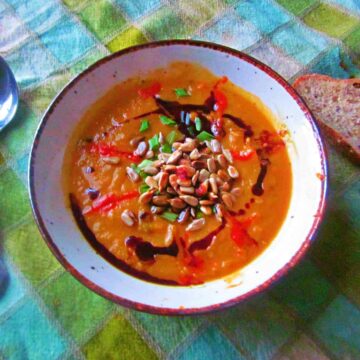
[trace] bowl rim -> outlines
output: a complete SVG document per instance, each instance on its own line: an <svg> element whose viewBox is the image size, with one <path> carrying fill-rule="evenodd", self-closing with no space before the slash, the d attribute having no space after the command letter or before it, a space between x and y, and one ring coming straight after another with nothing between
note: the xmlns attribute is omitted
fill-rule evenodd
<svg viewBox="0 0 360 360"><path fill-rule="evenodd" d="M168 315L196 315L218 311L228 308L263 291L278 280L298 263L306 252L317 233L319 225L324 216L327 193L328 171L328 163L327 156L318 127L310 110L295 89L278 73L267 65L247 54L226 46L210 42L196 40L176 39L150 42L126 48L100 59L70 80L62 89L52 101L43 115L36 132L30 154L28 166L28 186L31 206L34 217L41 234L51 251L63 267L81 283L99 295L120 305L136 310L153 314ZM236 57L254 66L263 71L273 79L278 82L295 101L312 127L313 134L317 142L320 156L322 173L325 177L321 181L320 201L311 228L301 246L289 261L270 278L255 288L241 295L221 303L198 308L165 308L136 302L111 293L94 283L81 273L71 264L66 259L55 244L46 227L38 206L34 184L36 152L42 132L57 105L78 81L101 65L121 56L149 48L170 46L172 45L182 45L196 47L200 47L222 52Z"/></svg>

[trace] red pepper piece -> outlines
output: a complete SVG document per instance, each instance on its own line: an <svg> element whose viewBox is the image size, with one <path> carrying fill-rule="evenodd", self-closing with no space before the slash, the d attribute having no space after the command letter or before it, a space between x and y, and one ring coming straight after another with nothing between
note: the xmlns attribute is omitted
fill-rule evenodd
<svg viewBox="0 0 360 360"><path fill-rule="evenodd" d="M228 81L228 77L226 76L224 76L220 78L216 83L214 87L214 89L217 89L218 86L227 82Z"/></svg>
<svg viewBox="0 0 360 360"><path fill-rule="evenodd" d="M179 166L176 170L176 174L178 178L182 180L186 180L188 178L188 174L186 169L183 167Z"/></svg>
<svg viewBox="0 0 360 360"><path fill-rule="evenodd" d="M203 196L207 193L208 189L206 185L203 182L195 191L197 195L201 197L202 196Z"/></svg>
<svg viewBox="0 0 360 360"><path fill-rule="evenodd" d="M84 215L87 214L100 211L102 212L106 212L111 210L117 206L120 202L134 198L138 196L139 196L139 192L136 190L132 191L130 191L125 193L121 195L110 194L106 194L102 196L93 202L92 207L87 210L83 212Z"/></svg>
<svg viewBox="0 0 360 360"><path fill-rule="evenodd" d="M285 143L281 137L276 133L272 133L268 131L265 130L261 132L259 139L261 145L264 150L269 154L274 153L284 148L285 147Z"/></svg>
<svg viewBox="0 0 360 360"><path fill-rule="evenodd" d="M228 105L228 101L226 96L222 91L215 89L214 92L215 102L214 109L221 117Z"/></svg>
<svg viewBox="0 0 360 360"><path fill-rule="evenodd" d="M252 149L247 149L245 150L239 151L235 151L231 150L232 155L235 160L245 161L251 159L255 153L256 152Z"/></svg>
<svg viewBox="0 0 360 360"><path fill-rule="evenodd" d="M138 91L138 95L144 99L146 99L150 97L152 97L159 93L162 87L160 83L156 82L154 82L154 83L147 87L139 89Z"/></svg>
<svg viewBox="0 0 360 360"><path fill-rule="evenodd" d="M257 245L256 241L248 234L248 229L252 223L255 217L256 216L252 216L242 221L239 221L234 218L231 218L230 220L232 224L231 228L231 232L230 234L231 238L239 247L243 247L253 245Z"/></svg>
<svg viewBox="0 0 360 360"><path fill-rule="evenodd" d="M141 161L141 157L137 156L130 152L120 150L115 146L102 143L95 143L91 145L90 152L94 153L98 152L100 155L105 156L118 156L132 161L133 162L137 163Z"/></svg>

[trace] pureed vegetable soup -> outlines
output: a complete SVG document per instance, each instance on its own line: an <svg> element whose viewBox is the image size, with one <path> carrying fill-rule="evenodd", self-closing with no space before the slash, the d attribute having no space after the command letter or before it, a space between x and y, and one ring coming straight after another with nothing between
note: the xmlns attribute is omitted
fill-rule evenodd
<svg viewBox="0 0 360 360"><path fill-rule="evenodd" d="M156 70L145 77L129 79L115 86L86 112L69 146L65 162L66 190L75 219L83 234L94 248L111 263L126 272L149 281L177 285L192 285L229 275L250 262L266 248L279 230L288 210L292 178L290 163L283 137L287 131L276 131L271 114L257 98L232 84L227 78L217 78L207 70L195 64L172 63L168 68Z"/></svg>

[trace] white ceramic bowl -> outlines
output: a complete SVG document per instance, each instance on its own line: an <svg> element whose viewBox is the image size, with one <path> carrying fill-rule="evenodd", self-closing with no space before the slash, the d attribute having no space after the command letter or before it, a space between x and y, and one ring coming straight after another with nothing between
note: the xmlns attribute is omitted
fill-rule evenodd
<svg viewBox="0 0 360 360"><path fill-rule="evenodd" d="M269 67L242 53L219 45L185 40L152 43L126 49L100 60L78 76L67 85L49 107L38 129L31 154L29 174L30 195L34 214L43 237L54 254L66 269L87 287L117 303L143 311L164 314L185 314L202 313L228 307L251 295L264 289L295 264L309 246L324 211L327 172L325 155L319 134L309 110L291 86ZM226 76L234 83L260 98L278 118L280 124L285 124L290 133L292 141L287 144L293 175L293 190L288 214L278 234L266 250L247 266L231 276L231 280L222 279L191 287L169 286L147 282L131 276L112 266L93 250L83 237L66 205L60 180L64 154L69 138L82 115L90 106L116 83L166 65L174 61L187 61L199 63L218 76ZM316 174L322 174L326 179L321 181Z"/></svg>

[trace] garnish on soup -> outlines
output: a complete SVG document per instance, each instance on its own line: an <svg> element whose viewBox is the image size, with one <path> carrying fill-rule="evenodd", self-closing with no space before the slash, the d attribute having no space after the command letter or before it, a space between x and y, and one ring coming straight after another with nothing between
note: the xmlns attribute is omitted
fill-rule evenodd
<svg viewBox="0 0 360 360"><path fill-rule="evenodd" d="M112 264L131 274L146 280L175 285L192 285L226 276L242 268L262 252L274 238L286 215L291 192L291 169L282 133L276 131L271 114L257 98L232 84L226 77L218 78L200 66L188 63L173 63L166 69L160 69L141 79L130 79L114 87L86 113L75 136L76 145L69 145L66 182L72 210L77 223L90 244Z"/></svg>

